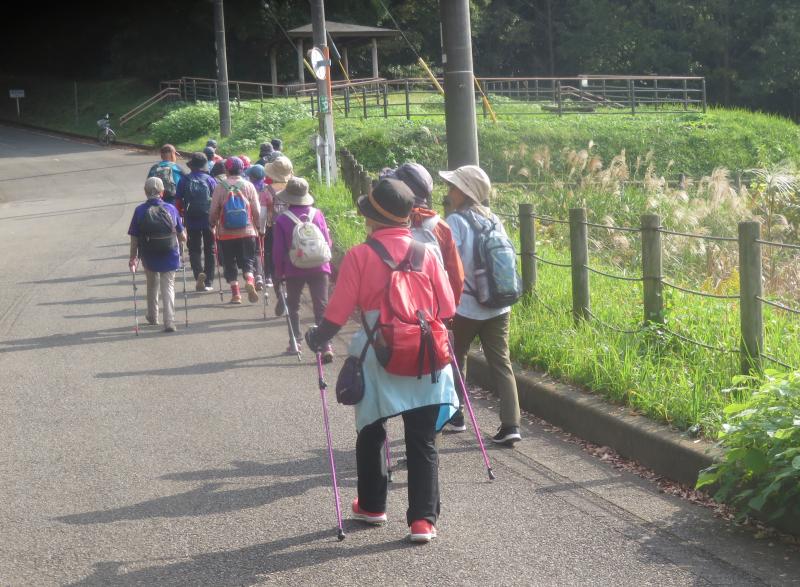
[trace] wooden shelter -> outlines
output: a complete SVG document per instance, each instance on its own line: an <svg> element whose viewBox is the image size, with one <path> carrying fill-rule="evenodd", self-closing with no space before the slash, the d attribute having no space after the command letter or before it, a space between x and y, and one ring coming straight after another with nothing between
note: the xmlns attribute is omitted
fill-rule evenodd
<svg viewBox="0 0 800 587"><path fill-rule="evenodd" d="M326 21L326 29L341 53L343 64L349 75L348 48L367 44L371 46L372 60L372 78L379 78L378 49L378 39L395 37L400 34L399 30L330 21ZM298 82L302 85L305 81L304 62L305 50L310 49L313 37L312 27L310 23L288 31L289 37L294 40L297 53L297 64ZM273 85L277 87L277 47L272 47L270 51L270 58L271 80Z"/></svg>

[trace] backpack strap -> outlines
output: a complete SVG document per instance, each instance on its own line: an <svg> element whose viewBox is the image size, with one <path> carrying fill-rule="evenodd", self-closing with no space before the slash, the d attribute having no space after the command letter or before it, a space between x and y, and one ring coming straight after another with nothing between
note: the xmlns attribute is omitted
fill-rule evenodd
<svg viewBox="0 0 800 587"><path fill-rule="evenodd" d="M426 250L426 246L412 239L407 252L401 263L396 263L384 245L374 238L368 238L366 244L375 251L384 263L393 271L406 267L408 267L414 271L422 272Z"/></svg>
<svg viewBox="0 0 800 587"><path fill-rule="evenodd" d="M371 248L389 268L393 271L398 269L398 265L381 242L371 237L366 240L365 244Z"/></svg>
<svg viewBox="0 0 800 587"><path fill-rule="evenodd" d="M284 215L288 218L296 225L301 223L301 220L292 212L288 209L283 212L283 216Z"/></svg>

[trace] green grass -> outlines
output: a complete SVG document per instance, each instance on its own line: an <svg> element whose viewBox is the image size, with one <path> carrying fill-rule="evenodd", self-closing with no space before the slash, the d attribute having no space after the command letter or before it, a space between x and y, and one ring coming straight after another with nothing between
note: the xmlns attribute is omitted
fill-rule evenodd
<svg viewBox="0 0 800 587"><path fill-rule="evenodd" d="M149 132L149 124L158 119L164 112L164 106L157 106L132 122L128 126L120 127L118 121L119 117L158 91L158 86L133 79L124 79L111 81L78 81L78 117L76 122L73 81L54 78L3 76L0 81L1 90L7 98L9 88L21 88L26 90L26 98L22 99L22 122L42 127L81 134L96 138L98 128L95 122L107 112L113 113L112 126L120 140L132 142L146 142ZM6 98L0 101L0 119L17 120L15 102Z"/></svg>

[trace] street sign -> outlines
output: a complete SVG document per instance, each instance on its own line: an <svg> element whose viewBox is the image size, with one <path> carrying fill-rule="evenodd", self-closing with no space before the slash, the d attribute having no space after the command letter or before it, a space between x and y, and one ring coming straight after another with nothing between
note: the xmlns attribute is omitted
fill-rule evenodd
<svg viewBox="0 0 800 587"><path fill-rule="evenodd" d="M18 119L22 119L21 118L20 98L25 98L25 93L24 89L9 89L9 97L16 100L16 105L17 115Z"/></svg>

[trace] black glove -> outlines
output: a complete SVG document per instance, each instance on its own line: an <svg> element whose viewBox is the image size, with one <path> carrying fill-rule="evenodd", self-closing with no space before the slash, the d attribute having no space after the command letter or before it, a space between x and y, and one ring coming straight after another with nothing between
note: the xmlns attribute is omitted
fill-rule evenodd
<svg viewBox="0 0 800 587"><path fill-rule="evenodd" d="M339 331L341 326L335 324L324 318L320 325L309 328L304 337L308 348L314 352L321 352L325 346Z"/></svg>
<svg viewBox="0 0 800 587"><path fill-rule="evenodd" d="M306 332L304 338L306 342L308 348L313 352L322 352L323 343L318 341L316 336L319 329L316 325L309 328Z"/></svg>

